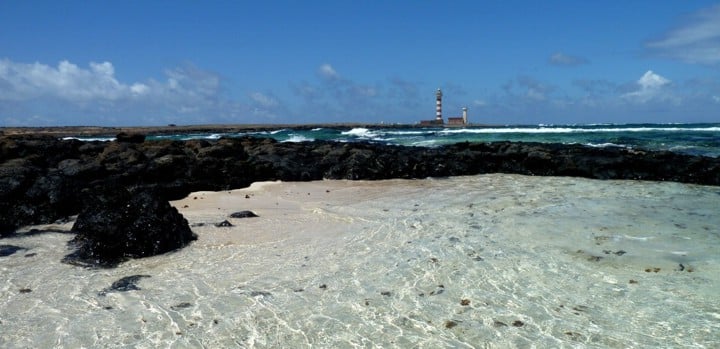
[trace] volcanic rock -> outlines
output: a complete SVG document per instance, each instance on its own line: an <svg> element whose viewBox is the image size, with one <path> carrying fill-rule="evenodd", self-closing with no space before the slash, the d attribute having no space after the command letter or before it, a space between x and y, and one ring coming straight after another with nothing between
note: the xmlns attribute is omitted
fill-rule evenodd
<svg viewBox="0 0 720 349"><path fill-rule="evenodd" d="M230 215L231 218L249 218L258 217L258 215L251 211L245 210L243 211L235 212L231 214Z"/></svg>
<svg viewBox="0 0 720 349"><path fill-rule="evenodd" d="M228 221L226 220L223 221L215 224L216 227L233 227L234 225Z"/></svg>
<svg viewBox="0 0 720 349"><path fill-rule="evenodd" d="M198 237L190 229L188 223L180 213L166 201L159 198L158 194L148 190L130 190L120 187L110 187L98 195L89 197L85 208L78 216L71 230L78 235L69 243L77 249L65 258L66 262L85 265L114 266L128 258L141 258L169 252L185 246Z"/></svg>
<svg viewBox="0 0 720 349"><path fill-rule="evenodd" d="M97 294L103 296L110 292L125 292L135 290L142 290L137 284L138 281L143 278L150 278L150 275L134 275L130 276L124 277L116 281L109 287L104 289Z"/></svg>
<svg viewBox="0 0 720 349"><path fill-rule="evenodd" d="M122 132L116 135L116 141L118 142L133 143L143 143L145 140L145 135L141 134L130 134Z"/></svg>
<svg viewBox="0 0 720 349"><path fill-rule="evenodd" d="M19 251L24 250L25 250L25 248L13 245L0 245L0 257L5 257L13 254Z"/></svg>

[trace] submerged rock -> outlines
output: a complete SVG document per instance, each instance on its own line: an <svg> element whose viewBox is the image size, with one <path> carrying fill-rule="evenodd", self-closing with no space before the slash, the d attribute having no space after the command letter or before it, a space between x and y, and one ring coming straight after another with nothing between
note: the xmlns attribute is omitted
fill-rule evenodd
<svg viewBox="0 0 720 349"><path fill-rule="evenodd" d="M146 190L131 191L120 187L105 190L102 194L88 199L86 207L78 216L71 230L78 235L70 242L77 250L65 258L65 262L102 266L113 266L129 258L141 258L164 253L183 247L197 238L182 215L166 201L159 198L157 194Z"/></svg>
<svg viewBox="0 0 720 349"><path fill-rule="evenodd" d="M234 226L233 224L226 220L223 221L215 224L216 227L230 227Z"/></svg>
<svg viewBox="0 0 720 349"><path fill-rule="evenodd" d="M9 256L19 251L24 250L25 250L25 248L13 245L0 245L0 257L4 257Z"/></svg>
<svg viewBox="0 0 720 349"><path fill-rule="evenodd" d="M97 294L104 296L110 292L124 292L134 290L142 290L137 285L138 281L143 278L147 278L152 277L149 275L134 275L130 276L124 277L115 282L109 287L104 289Z"/></svg>

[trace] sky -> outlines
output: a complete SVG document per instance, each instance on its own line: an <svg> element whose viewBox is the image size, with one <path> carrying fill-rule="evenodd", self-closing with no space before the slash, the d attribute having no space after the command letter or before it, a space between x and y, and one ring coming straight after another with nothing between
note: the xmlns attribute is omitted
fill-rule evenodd
<svg viewBox="0 0 720 349"><path fill-rule="evenodd" d="M443 89L443 116L459 116L466 106L470 122L488 124L552 124L720 122L720 1L609 1L506 0L502 1L206 1L72 1L1 0L0 5L0 126L67 126L74 125L131 126L217 124L406 123L435 118L435 90Z"/></svg>

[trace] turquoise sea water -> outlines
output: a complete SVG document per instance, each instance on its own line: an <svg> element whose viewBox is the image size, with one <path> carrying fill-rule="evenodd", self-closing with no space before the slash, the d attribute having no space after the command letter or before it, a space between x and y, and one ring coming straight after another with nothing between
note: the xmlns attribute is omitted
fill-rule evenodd
<svg viewBox="0 0 720 349"><path fill-rule="evenodd" d="M476 126L461 128L380 127L376 128L318 128L314 129L290 128L272 131L231 133L197 134L175 134L150 137L150 139L172 139L176 140L197 139L216 139L222 137L240 137L245 136L266 137L285 142L299 142L315 140L325 140L343 142L365 141L401 145L431 147L465 141L476 142L511 141L545 142L575 144L582 144L599 147L621 147L650 150L667 150L680 153L716 157L720 156L720 122L710 124L647 124L607 125L541 125L519 126Z"/></svg>

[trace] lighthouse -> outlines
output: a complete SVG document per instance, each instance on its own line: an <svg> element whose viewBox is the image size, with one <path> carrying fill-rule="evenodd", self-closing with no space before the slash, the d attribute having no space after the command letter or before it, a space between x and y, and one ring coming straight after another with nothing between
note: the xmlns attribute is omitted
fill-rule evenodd
<svg viewBox="0 0 720 349"><path fill-rule="evenodd" d="M441 124L443 123L442 112L442 92L440 88L439 87L436 93L436 122L440 123Z"/></svg>
<svg viewBox="0 0 720 349"><path fill-rule="evenodd" d="M421 120L419 124L423 126L434 127L456 127L468 125L468 115L467 117L468 108L466 107L462 108L462 117L448 117L447 123L444 122L442 114L442 98L443 94L439 87L436 92L436 118L433 120Z"/></svg>

